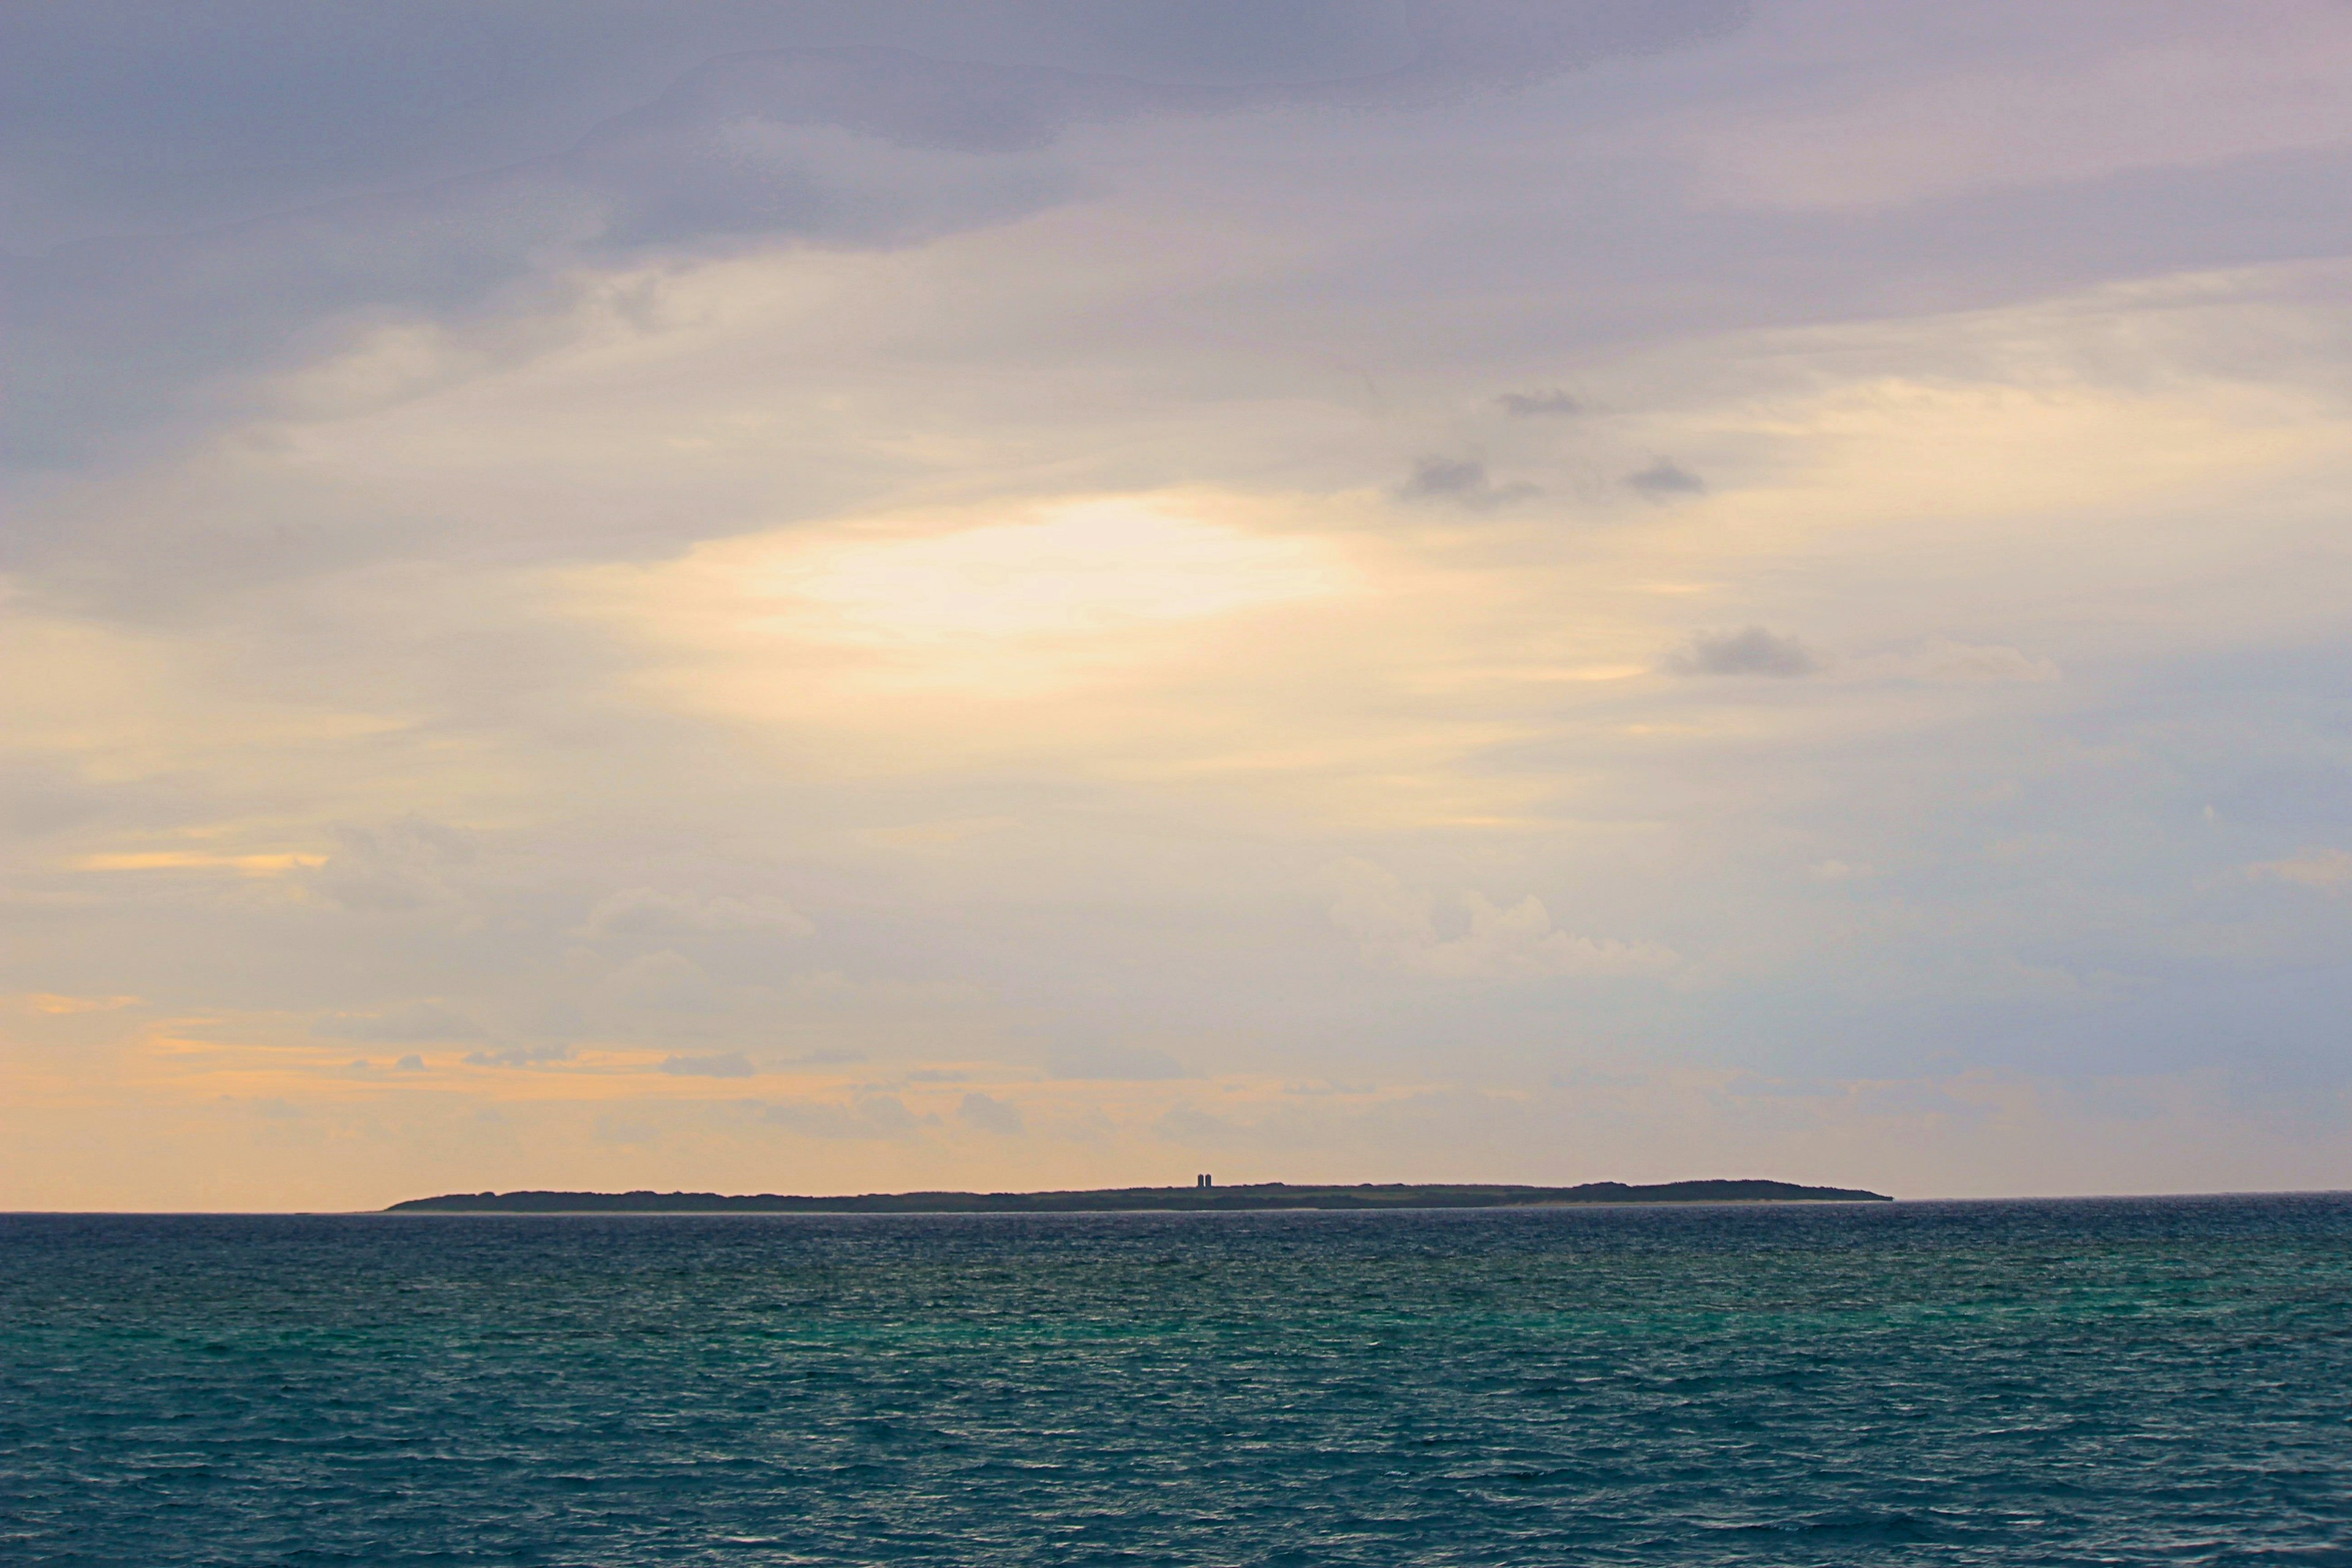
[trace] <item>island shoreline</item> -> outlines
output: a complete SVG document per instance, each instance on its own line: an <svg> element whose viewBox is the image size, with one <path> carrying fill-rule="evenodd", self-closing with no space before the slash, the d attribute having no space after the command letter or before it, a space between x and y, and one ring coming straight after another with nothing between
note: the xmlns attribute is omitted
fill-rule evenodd
<svg viewBox="0 0 2352 1568"><path fill-rule="evenodd" d="M1633 1185L1611 1182L1557 1187L1494 1184L1394 1184L1296 1186L1284 1184L1014 1193L927 1192L825 1196L637 1191L619 1194L536 1190L444 1194L395 1203L381 1213L406 1215L943 1215L1375 1213L1514 1210L1603 1206L1894 1202L1887 1194L1740 1178Z"/></svg>

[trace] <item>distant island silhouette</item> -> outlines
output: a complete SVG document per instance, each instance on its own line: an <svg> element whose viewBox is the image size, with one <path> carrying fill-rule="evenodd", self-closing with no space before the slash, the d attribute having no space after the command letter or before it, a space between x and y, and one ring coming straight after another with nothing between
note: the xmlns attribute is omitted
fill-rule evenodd
<svg viewBox="0 0 2352 1568"><path fill-rule="evenodd" d="M1066 1213L1318 1210L1476 1209L1580 1205L1824 1202L1892 1202L1892 1197L1875 1192L1759 1180L1701 1180L1643 1185L1601 1182L1562 1187L1504 1184L1418 1184L1194 1185L1027 1193L926 1192L828 1196L636 1191L621 1193L528 1191L447 1194L394 1203L385 1213L558 1214L635 1213L784 1213L838 1214Z"/></svg>

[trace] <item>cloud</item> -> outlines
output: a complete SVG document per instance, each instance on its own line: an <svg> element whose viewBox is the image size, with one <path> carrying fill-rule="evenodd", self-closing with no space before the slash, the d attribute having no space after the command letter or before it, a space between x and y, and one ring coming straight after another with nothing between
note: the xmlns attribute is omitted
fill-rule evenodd
<svg viewBox="0 0 2352 1568"><path fill-rule="evenodd" d="M1677 960L1672 951L1654 942L1593 939L1555 930L1543 903L1531 894L1506 910L1474 891L1460 896L1470 927L1462 935L1404 951L1407 966L1423 973L1455 978L1655 974L1673 968Z"/></svg>
<svg viewBox="0 0 2352 1568"><path fill-rule="evenodd" d="M1183 1079L1195 1075L1162 1050L1143 1047L1102 1046L1057 1053L1049 1060L1046 1070L1051 1077L1061 1079L1142 1081Z"/></svg>
<svg viewBox="0 0 2352 1568"><path fill-rule="evenodd" d="M1557 387L1525 393L1506 393L1496 398L1496 403L1507 414L1514 417L1557 417L1572 416L1583 411L1580 400Z"/></svg>
<svg viewBox="0 0 2352 1568"><path fill-rule="evenodd" d="M2246 989L2178 1058L2259 1079L2294 1046L2326 1057L2352 979L2283 1005L2267 983L2342 949L2334 862L2352 789L2326 714L2352 680L2340 511L2347 483L2345 149L2053 181L2037 163L1952 195L1890 178L1830 214L1707 179L1727 147L1820 121L1902 133L1905 94L1956 69L1928 5L1898 5L1859 33L1805 5L1688 58L1646 54L1584 90L1489 93L1575 28L1629 31L1691 10L1626 3L1077 5L302 5L303 26L224 28L216 4L0 8L61 47L0 50L0 200L22 435L98 461L0 502L0 923L10 985L150 999L134 1013L5 1014L0 1106L19 1206L362 1202L383 1171L478 1173L509 1155L461 1131L491 1101L545 1179L596 1184L589 1100L685 1093L666 1158L686 1185L929 1181L1109 1179L1176 1100L1281 1135L1280 1082L1532 1085L1588 1047L1839 1082L1853 1062L2129 1058L2145 1031L2063 970L2128 972L2174 1001L2224 972ZM2062 1124L1915 1184L2342 1185L2340 1135L2297 1165L2206 1106L2156 1153L2091 1167ZM1597 1143L1598 1119L1498 1143L1492 1116L1297 1160L1639 1163L1761 1147L1666 1088L1641 1136ZM2030 91L2084 103L2146 40L2016 5L1980 28L1963 68L2034 62ZM2209 141L2207 37L2287 81L2333 69L2168 0L2180 148ZM267 1161L202 1108L212 1088L301 1099L350 1158ZM413 998L443 998L489 1037L344 1052ZM936 1152L887 1142L868 1087L946 1119ZM793 1142L760 1107L804 1095L862 1144ZM1352 850L1400 875L1302 900L1303 874ZM1040 1120L1016 1141L959 1114L975 1087ZM1626 487L1657 453L1706 476L1712 494ZM661 1063L743 1054L758 1080L661 1075ZM1024 1087L994 1065L1052 1058L1066 1079ZM909 1083L913 1063L974 1065L962 1084ZM1912 1162L1847 1138L1808 1158ZM373 1056L374 1100L325 1069ZM2046 973L2000 983L2000 952Z"/></svg>
<svg viewBox="0 0 2352 1568"><path fill-rule="evenodd" d="M2279 880L2331 891L2352 882L2352 854L2334 847L2307 849L2293 857L2247 866L2246 876L2256 880Z"/></svg>
<svg viewBox="0 0 2352 1568"><path fill-rule="evenodd" d="M1070 129L1154 117L1201 117L1316 105L1359 108L1444 103L1472 86L1524 83L1601 59L1687 44L1738 24L1741 0L1575 8L1413 3L1399 8L1165 11L1013 3L949 7L657 7L521 5L457 11L325 4L277 25L226 26L209 9L134 5L113 21L9 20L0 100L19 106L0 172L19 255L0 260L0 282L32 336L16 355L40 378L0 431L0 446L37 461L79 461L113 431L159 423L197 426L239 405L257 365L308 358L359 324L397 315L462 322L543 294L576 270L795 240L878 250L1009 222L1071 201L1084 186L1052 153Z"/></svg>
<svg viewBox="0 0 2352 1568"><path fill-rule="evenodd" d="M1822 661L1807 646L1795 637L1775 634L1761 626L1750 626L1737 631L1718 634L1703 633L1695 636L1687 647L1670 657L1665 667L1675 674L1685 676L1739 676L1759 675L1791 679L1814 673L1822 668Z"/></svg>
<svg viewBox="0 0 2352 1568"><path fill-rule="evenodd" d="M1857 662L1856 668L1898 678L1947 685L2046 684L2061 680L2063 673L2054 662L2005 645L1972 645L1940 638L1930 641L1916 652Z"/></svg>
<svg viewBox="0 0 2352 1568"><path fill-rule="evenodd" d="M1918 673L1922 679L1958 683L2049 683L2062 679L2062 672L2053 661L2027 654L2014 647L1999 645L1967 645L1941 641L1931 647L1922 659Z"/></svg>
<svg viewBox="0 0 2352 1568"><path fill-rule="evenodd" d="M966 1094L960 1104L958 1114L965 1121L983 1131L1005 1136L1019 1135L1024 1130L1024 1119L1018 1106L975 1090Z"/></svg>
<svg viewBox="0 0 2352 1568"><path fill-rule="evenodd" d="M480 1025L459 1011L435 1001L416 1001L375 1014L335 1013L314 1021L310 1031L318 1037L376 1043L454 1041L481 1038L485 1032Z"/></svg>
<svg viewBox="0 0 2352 1568"><path fill-rule="evenodd" d="M400 911L462 903L466 896L460 882L461 873L479 858L476 837L461 828L411 814L375 827L345 825L333 830L340 847L306 879L310 889L326 901L350 910Z"/></svg>
<svg viewBox="0 0 2352 1568"><path fill-rule="evenodd" d="M638 955L607 974L595 989L604 1000L632 1011L663 1013L699 1013L712 1011L719 1004L718 991L700 964L671 949Z"/></svg>
<svg viewBox="0 0 2352 1568"><path fill-rule="evenodd" d="M1412 502L1450 504L1478 511L1495 510L1541 492L1537 487L1521 481L1497 486L1492 481L1483 458L1429 457L1417 460L1412 475L1396 490L1400 499Z"/></svg>
<svg viewBox="0 0 2352 1568"><path fill-rule="evenodd" d="M649 888L635 888L606 897L593 907L580 933L590 938L659 936L756 931L771 931L791 939L814 934L814 923L781 899L767 894L701 896L690 893L664 893Z"/></svg>
<svg viewBox="0 0 2352 1568"><path fill-rule="evenodd" d="M1654 500L1664 500L1677 496L1704 494L1707 487L1699 477L1685 469L1669 458L1659 456L1648 468L1625 476L1622 483L1637 492Z"/></svg>
<svg viewBox="0 0 2352 1568"><path fill-rule="evenodd" d="M1557 930L1541 900L1531 894L1505 909L1473 890L1459 895L1465 923L1454 936L1441 932L1428 898L1412 893L1393 874L1366 861L1352 859L1335 864L1325 872L1325 884L1338 895L1328 910L1335 924L1357 939L1369 963L1435 977L1521 979L1570 975L1601 976L1664 973L1677 965L1677 955L1659 943L1589 938Z"/></svg>
<svg viewBox="0 0 2352 1568"><path fill-rule="evenodd" d="M766 1121L804 1137L847 1140L884 1140L908 1138L940 1121L935 1115L916 1116L894 1095L869 1095L846 1104L828 1102L797 1102L769 1105L761 1114Z"/></svg>
<svg viewBox="0 0 2352 1568"><path fill-rule="evenodd" d="M757 1069L740 1051L694 1055L671 1055L659 1065L658 1071L677 1076L720 1078L741 1078L753 1076Z"/></svg>
<svg viewBox="0 0 2352 1568"><path fill-rule="evenodd" d="M463 1058L466 1065L480 1067L515 1067L541 1066L572 1059L574 1047L567 1042L542 1042L530 1045L520 1045L472 1052Z"/></svg>
<svg viewBox="0 0 2352 1568"><path fill-rule="evenodd" d="M56 1016L115 1011L140 1005L142 999L135 995L85 996L47 993L26 993L14 999L36 1014Z"/></svg>

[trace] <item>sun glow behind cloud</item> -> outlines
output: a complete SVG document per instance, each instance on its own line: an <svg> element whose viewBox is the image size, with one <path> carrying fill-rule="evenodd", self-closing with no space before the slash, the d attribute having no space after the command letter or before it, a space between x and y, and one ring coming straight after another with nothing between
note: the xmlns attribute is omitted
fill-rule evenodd
<svg viewBox="0 0 2352 1568"><path fill-rule="evenodd" d="M784 635L877 648L938 648L945 658L926 675L988 682L990 653L1051 646L1099 647L1129 633L1171 622L1195 622L1330 595L1345 584L1327 542L1311 538L1255 536L1213 515L1235 510L1231 500L1112 499L1051 505L1034 520L924 531L895 530L835 542L774 542L782 547L747 563L711 561L713 570L742 572L746 595L777 603L768 627Z"/></svg>
<svg viewBox="0 0 2352 1568"><path fill-rule="evenodd" d="M677 561L649 567L596 568L564 580L574 603L632 637L649 658L644 689L655 698L820 745L829 766L923 770L978 757L1053 756L1086 766L1161 765L1264 751L1273 717L1370 654L1349 651L1372 605L1370 566L1326 503L1175 492L994 504L796 527L698 546Z"/></svg>

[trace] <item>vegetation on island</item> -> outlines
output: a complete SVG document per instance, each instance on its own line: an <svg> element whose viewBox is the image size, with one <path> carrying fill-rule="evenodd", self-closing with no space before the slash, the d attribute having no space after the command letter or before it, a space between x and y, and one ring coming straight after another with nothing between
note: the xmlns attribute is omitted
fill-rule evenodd
<svg viewBox="0 0 2352 1568"><path fill-rule="evenodd" d="M1294 1185L1277 1182L1229 1186L1150 1187L1027 1193L927 1192L829 1196L635 1191L624 1193L527 1191L447 1194L391 1205L389 1213L786 1213L835 1214L1069 1213L1209 1211L1474 1209L1585 1205L1894 1201L1886 1195L1864 1190L1805 1185L1765 1180L1699 1180L1643 1185L1601 1182L1562 1187L1495 1184L1369 1184L1348 1185Z"/></svg>

